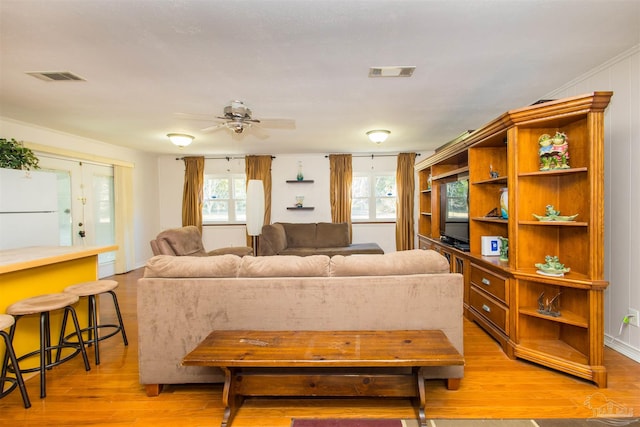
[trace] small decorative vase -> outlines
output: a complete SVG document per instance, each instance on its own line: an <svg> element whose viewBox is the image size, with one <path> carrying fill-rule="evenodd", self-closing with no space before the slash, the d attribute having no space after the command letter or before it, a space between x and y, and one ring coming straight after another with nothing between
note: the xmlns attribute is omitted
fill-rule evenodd
<svg viewBox="0 0 640 427"><path fill-rule="evenodd" d="M508 188L503 188L501 189L500 200L500 207L501 215L503 219L508 219Z"/></svg>
<svg viewBox="0 0 640 427"><path fill-rule="evenodd" d="M298 166L297 181L303 181L304 179L303 173L302 170L302 163L300 162L299 161Z"/></svg>
<svg viewBox="0 0 640 427"><path fill-rule="evenodd" d="M303 207L304 196L296 196L296 207L300 208Z"/></svg>
<svg viewBox="0 0 640 427"><path fill-rule="evenodd" d="M506 238L498 236L498 238L500 242L500 249L499 260L502 261L508 261L508 238Z"/></svg>

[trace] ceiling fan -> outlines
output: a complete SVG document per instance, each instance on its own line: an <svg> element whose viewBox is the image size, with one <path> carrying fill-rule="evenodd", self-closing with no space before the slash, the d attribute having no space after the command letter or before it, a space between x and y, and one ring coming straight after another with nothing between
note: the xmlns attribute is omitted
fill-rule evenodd
<svg viewBox="0 0 640 427"><path fill-rule="evenodd" d="M269 135L265 133L262 128L285 129L295 129L295 121L291 119L256 119L252 118L252 111L241 101L235 100L223 108L224 116L217 116L212 119L222 121L222 122L201 129L201 132L207 133L226 128L230 130L237 136L249 130L255 136L261 139L266 139ZM212 120L211 116L202 116L187 114L179 114L180 117L189 119L204 120Z"/></svg>

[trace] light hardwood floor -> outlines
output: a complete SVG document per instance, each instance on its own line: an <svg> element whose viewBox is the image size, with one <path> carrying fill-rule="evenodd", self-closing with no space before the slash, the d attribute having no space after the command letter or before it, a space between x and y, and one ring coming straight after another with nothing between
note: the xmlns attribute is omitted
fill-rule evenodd
<svg viewBox="0 0 640 427"><path fill-rule="evenodd" d="M33 406L27 410L23 408L19 392L15 391L0 401L0 426L74 426L97 425L122 426L219 426L222 418L221 385L191 385L167 386L158 398L148 398L138 382L137 353L136 283L143 270L137 270L128 274L114 277L120 284L117 292L129 338L129 347L125 348L119 335L101 343L101 366L93 366L93 350L89 355L93 370L85 373L80 357L47 372L47 397L40 400L38 376L30 378L27 384ZM609 374L608 389L599 389L591 383L519 360L510 360L493 340L476 325L465 320L465 376L458 391L449 391L442 380L427 380L427 417L433 418L590 418L599 407L609 411L622 410L640 417L640 365L610 349L605 349L605 361ZM293 417L356 417L411 418L414 413L409 399L261 399L247 399L232 423L233 427L289 427ZM111 315L111 304L105 300L102 316L106 321Z"/></svg>

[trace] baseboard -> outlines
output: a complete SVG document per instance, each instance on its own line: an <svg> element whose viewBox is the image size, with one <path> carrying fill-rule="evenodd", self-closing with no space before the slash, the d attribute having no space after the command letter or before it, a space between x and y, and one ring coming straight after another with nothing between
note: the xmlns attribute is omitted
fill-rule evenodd
<svg viewBox="0 0 640 427"><path fill-rule="evenodd" d="M616 338L605 334L605 345L618 352L630 358L635 361L640 363L640 349L639 349L619 340Z"/></svg>

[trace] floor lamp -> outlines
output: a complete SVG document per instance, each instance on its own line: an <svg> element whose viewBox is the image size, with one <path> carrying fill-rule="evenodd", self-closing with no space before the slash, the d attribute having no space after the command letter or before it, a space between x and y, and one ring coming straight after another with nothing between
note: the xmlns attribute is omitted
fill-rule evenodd
<svg viewBox="0 0 640 427"><path fill-rule="evenodd" d="M246 220L247 234L252 236L253 255L257 257L257 238L261 233L264 221L265 206L263 182L260 180L249 180L247 185L246 204Z"/></svg>

